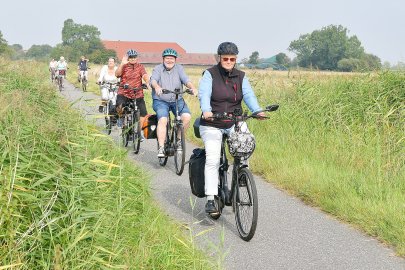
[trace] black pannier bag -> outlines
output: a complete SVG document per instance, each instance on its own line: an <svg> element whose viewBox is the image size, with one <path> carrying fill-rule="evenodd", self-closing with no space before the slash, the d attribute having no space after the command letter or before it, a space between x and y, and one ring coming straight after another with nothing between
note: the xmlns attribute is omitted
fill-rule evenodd
<svg viewBox="0 0 405 270"><path fill-rule="evenodd" d="M205 196L205 187L204 172L205 164L206 160L205 149L201 148L197 148L193 150L193 154L190 156L189 165L189 177L191 190L194 195L200 198L206 197Z"/></svg>

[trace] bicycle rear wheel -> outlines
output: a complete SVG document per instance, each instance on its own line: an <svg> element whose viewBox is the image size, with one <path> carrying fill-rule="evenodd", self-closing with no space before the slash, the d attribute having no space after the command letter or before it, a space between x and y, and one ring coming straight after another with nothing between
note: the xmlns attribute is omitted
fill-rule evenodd
<svg viewBox="0 0 405 270"><path fill-rule="evenodd" d="M185 141L184 128L182 125L178 125L174 127L174 135L173 133L174 139L174 157L176 172L177 175L181 175L184 169L185 157Z"/></svg>
<svg viewBox="0 0 405 270"><path fill-rule="evenodd" d="M82 88L84 92L86 91L87 87L87 79L84 77L83 76L82 83Z"/></svg>
<svg viewBox="0 0 405 270"><path fill-rule="evenodd" d="M257 192L253 176L248 168L241 168L238 173L238 180L235 184L233 192L233 201L235 212L235 218L238 231L240 236L243 240L248 241L252 239L254 235L257 226L258 214L258 201Z"/></svg>
<svg viewBox="0 0 405 270"><path fill-rule="evenodd" d="M136 117L134 117L138 120L135 120L132 126L132 132L133 136L132 137L133 141L134 153L137 154L139 153L141 136L141 132L140 134L141 128L139 118L139 112L138 112Z"/></svg>

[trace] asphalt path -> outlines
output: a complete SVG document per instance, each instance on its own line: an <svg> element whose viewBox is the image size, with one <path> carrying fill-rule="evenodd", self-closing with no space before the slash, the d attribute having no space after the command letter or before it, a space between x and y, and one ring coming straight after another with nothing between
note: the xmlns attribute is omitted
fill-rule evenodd
<svg viewBox="0 0 405 270"><path fill-rule="evenodd" d="M146 170L152 176L151 187L153 196L165 213L177 222L184 225L185 231L201 249L216 260L221 262L224 269L388 269L405 269L405 260L396 256L393 250L374 239L366 235L347 224L343 223L315 208L306 205L296 198L266 182L260 176L255 176L259 200L259 218L255 237L249 242L243 241L239 236L236 228L234 215L231 207L226 207L221 217L215 222L204 213L205 199L196 198L190 191L187 165L181 177L176 175L173 157L169 157L166 167L161 167L156 156L157 152L156 140L145 140L141 145L141 149L138 155L132 154L132 144L128 145L129 157ZM73 107L79 109L87 120L102 125L102 120L98 111L100 97L89 92L84 93L69 83L65 83L65 87L61 93L67 100L74 103ZM112 133L116 143L120 143L120 130L114 126ZM191 152L196 146L187 142L187 148L186 161Z"/></svg>

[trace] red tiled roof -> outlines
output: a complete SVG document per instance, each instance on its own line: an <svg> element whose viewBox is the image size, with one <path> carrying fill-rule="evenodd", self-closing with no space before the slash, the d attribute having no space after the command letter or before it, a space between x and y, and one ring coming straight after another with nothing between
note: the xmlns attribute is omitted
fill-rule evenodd
<svg viewBox="0 0 405 270"><path fill-rule="evenodd" d="M136 50L139 54L138 58L140 63L147 64L158 64L162 62L162 51L167 48L172 48L176 50L179 54L178 60L177 62L181 64L192 65L215 65L217 62L214 54L188 53L180 46L176 43L160 42L142 42L120 41L113 41L103 40L102 43L104 44L105 48L115 50L119 59L130 49Z"/></svg>
<svg viewBox="0 0 405 270"><path fill-rule="evenodd" d="M130 49L133 49L140 53L155 53L159 52L162 53L164 49L169 48L175 49L179 54L185 54L186 52L181 46L176 43L172 42L144 42L122 41L115 41L103 40L102 42L106 49L111 49L115 50L119 59L121 59L126 52Z"/></svg>

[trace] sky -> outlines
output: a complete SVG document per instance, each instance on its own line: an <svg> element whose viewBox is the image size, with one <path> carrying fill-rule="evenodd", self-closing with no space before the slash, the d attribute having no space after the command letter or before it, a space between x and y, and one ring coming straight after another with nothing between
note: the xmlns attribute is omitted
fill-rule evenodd
<svg viewBox="0 0 405 270"><path fill-rule="evenodd" d="M249 57L254 51L259 51L259 58L266 58L282 52L292 57L296 56L288 50L290 42L297 39L302 35L329 25L341 25L349 29L349 36L356 35L367 53L377 55L382 60L395 64L399 61L405 62L405 0L291 0L287 1L265 0L207 0L203 1L183 0L140 0L67 0L63 1L47 0L16 0L12 1L1 1L0 30L8 44L20 44L27 50L33 45L47 44L54 46L61 42L61 30L66 19L72 19L76 23L96 26L101 33L101 39L112 40L166 42L176 42L190 53L215 53L219 44L224 41L232 41L239 46L239 58Z"/></svg>

